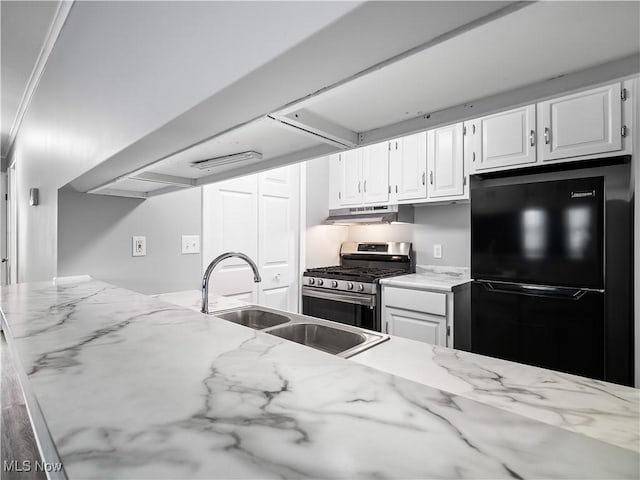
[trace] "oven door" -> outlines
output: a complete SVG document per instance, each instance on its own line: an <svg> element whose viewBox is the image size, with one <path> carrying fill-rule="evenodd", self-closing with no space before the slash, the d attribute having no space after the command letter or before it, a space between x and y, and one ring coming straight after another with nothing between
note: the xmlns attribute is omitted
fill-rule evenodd
<svg viewBox="0 0 640 480"><path fill-rule="evenodd" d="M323 290L310 287L302 287L302 296L303 314L362 328L379 331L376 318L376 295Z"/></svg>

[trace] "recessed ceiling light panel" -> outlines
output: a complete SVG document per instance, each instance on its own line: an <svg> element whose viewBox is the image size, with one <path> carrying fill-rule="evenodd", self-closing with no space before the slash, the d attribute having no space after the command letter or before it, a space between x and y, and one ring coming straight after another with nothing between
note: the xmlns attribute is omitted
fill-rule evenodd
<svg viewBox="0 0 640 480"><path fill-rule="evenodd" d="M197 168L203 170L221 166L252 161L258 161L262 160L262 154L255 151L248 151L219 157L217 157L210 159L193 162L191 163L191 167Z"/></svg>

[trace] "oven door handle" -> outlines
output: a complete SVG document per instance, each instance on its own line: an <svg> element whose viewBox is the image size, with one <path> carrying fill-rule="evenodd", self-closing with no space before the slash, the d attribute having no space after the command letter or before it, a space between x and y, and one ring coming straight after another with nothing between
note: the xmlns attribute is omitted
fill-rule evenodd
<svg viewBox="0 0 640 480"><path fill-rule="evenodd" d="M302 296L315 297L315 298L339 301L339 302L355 304L374 307L376 303L375 299L375 295L367 295L353 294L337 291L327 291L319 290L307 287L302 287Z"/></svg>

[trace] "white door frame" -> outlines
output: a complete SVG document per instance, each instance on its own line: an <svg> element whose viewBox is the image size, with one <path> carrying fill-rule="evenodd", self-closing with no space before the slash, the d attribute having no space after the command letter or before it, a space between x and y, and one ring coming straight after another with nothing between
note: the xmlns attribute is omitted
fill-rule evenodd
<svg viewBox="0 0 640 480"><path fill-rule="evenodd" d="M7 215L8 211L7 206L8 201L7 188L7 180L8 174L5 172L1 172L0 175L0 249L0 256L3 260L7 258L7 240L8 242L7 231L8 224ZM0 263L0 285L7 285L8 269L7 261Z"/></svg>
<svg viewBox="0 0 640 480"><path fill-rule="evenodd" d="M7 192L6 213L6 254L8 255L2 258L9 258L4 267L7 284L14 284L18 282L18 224L17 220L18 216L17 186L15 162L7 168Z"/></svg>

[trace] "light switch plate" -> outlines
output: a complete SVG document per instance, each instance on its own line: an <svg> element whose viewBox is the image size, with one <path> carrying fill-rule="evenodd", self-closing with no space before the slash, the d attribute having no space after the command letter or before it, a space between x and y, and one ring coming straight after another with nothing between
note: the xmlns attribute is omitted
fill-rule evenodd
<svg viewBox="0 0 640 480"><path fill-rule="evenodd" d="M182 245L181 254L200 254L200 235L182 235Z"/></svg>
<svg viewBox="0 0 640 480"><path fill-rule="evenodd" d="M132 256L137 257L142 256L146 256L146 236L132 236Z"/></svg>
<svg viewBox="0 0 640 480"><path fill-rule="evenodd" d="M440 244L434 244L433 247L433 257L438 259L442 258L442 245Z"/></svg>

